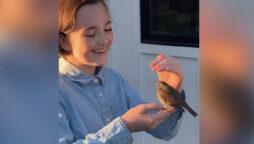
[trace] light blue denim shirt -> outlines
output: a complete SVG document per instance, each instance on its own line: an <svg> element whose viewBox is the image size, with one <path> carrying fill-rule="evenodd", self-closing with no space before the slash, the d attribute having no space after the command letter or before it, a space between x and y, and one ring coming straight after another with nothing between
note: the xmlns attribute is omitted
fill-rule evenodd
<svg viewBox="0 0 254 144"><path fill-rule="evenodd" d="M60 96L58 117L59 119L59 143L63 144L128 144L133 143L133 139L130 133L120 117L121 116L130 109L140 104L147 103L130 85L118 72L109 68L102 67L98 67L96 75L89 75L79 70L63 58L59 58L59 96ZM171 114L169 118L152 131L147 132L159 139L169 140L177 134L183 112L177 111Z"/></svg>

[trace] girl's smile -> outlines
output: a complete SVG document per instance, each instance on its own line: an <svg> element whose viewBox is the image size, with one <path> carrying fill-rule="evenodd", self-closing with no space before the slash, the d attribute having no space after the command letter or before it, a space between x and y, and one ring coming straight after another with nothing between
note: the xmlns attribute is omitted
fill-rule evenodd
<svg viewBox="0 0 254 144"><path fill-rule="evenodd" d="M98 49L94 49L90 51L93 53L97 56L102 56L106 54L108 50L105 48L102 48Z"/></svg>

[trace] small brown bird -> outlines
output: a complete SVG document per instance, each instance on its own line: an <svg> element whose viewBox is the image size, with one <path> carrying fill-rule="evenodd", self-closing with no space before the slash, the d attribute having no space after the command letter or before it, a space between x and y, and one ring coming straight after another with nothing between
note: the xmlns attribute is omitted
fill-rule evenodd
<svg viewBox="0 0 254 144"><path fill-rule="evenodd" d="M183 107L184 108L191 114L195 117L197 116L197 114L185 101L178 92L178 91L169 85L165 82L164 81L160 81L155 83L157 87L157 93L158 99L162 105L166 108L168 108L170 106L174 106L174 107L179 109L183 111L184 111Z"/></svg>

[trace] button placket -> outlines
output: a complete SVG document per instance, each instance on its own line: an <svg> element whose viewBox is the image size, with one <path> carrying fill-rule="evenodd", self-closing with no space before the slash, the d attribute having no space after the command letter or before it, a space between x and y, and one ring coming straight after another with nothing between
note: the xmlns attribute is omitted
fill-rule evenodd
<svg viewBox="0 0 254 144"><path fill-rule="evenodd" d="M112 113L110 110L110 109L108 106L104 108L103 113L103 117L106 124L111 122L113 120Z"/></svg>
<svg viewBox="0 0 254 144"><path fill-rule="evenodd" d="M94 78L93 82L94 82L96 86L94 86L94 91L96 96L101 108L104 122L106 124L110 123L113 119L112 112L111 113L111 108L108 103L108 101L105 97L103 91L103 87L99 85L96 84L96 80Z"/></svg>
<svg viewBox="0 0 254 144"><path fill-rule="evenodd" d="M99 82L100 81L96 78L94 78L93 81L94 83L98 84Z"/></svg>
<svg viewBox="0 0 254 144"><path fill-rule="evenodd" d="M99 85L96 89L95 93L97 94L95 95L101 96L99 97L103 96L103 93L100 86ZM98 78L94 78L93 81L96 85L100 83L99 82Z"/></svg>

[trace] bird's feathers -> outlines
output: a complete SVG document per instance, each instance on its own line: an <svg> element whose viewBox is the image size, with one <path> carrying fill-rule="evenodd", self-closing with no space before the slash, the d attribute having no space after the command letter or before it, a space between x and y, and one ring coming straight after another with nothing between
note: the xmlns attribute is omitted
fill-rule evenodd
<svg viewBox="0 0 254 144"><path fill-rule="evenodd" d="M155 83L157 87L157 93L158 99L164 107L174 106L176 108L182 111L184 111L183 107L184 108L191 113L194 117L197 116L197 113L189 106L178 92L177 90L170 86L165 82L164 81L160 81Z"/></svg>

